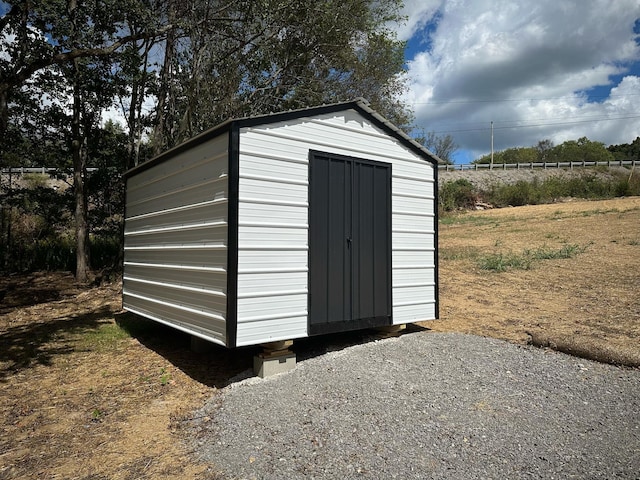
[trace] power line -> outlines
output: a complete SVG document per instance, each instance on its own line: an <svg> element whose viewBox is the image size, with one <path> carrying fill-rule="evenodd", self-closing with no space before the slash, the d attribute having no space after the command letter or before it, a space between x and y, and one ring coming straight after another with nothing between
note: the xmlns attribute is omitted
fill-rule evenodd
<svg viewBox="0 0 640 480"><path fill-rule="evenodd" d="M446 100L438 101L416 102L406 102L411 105L430 105L453 104L491 103L506 102L538 101L547 100L555 100L571 98L576 98L576 95L565 95L567 96L551 97L527 98L503 99L488 99L466 100ZM608 98L621 98L633 96L640 96L640 93L633 94L632 92L628 94L595 95L586 95L589 99Z"/></svg>
<svg viewBox="0 0 640 480"><path fill-rule="evenodd" d="M528 124L505 126L494 126L495 130L517 129L522 128L527 128L551 126L572 125L576 124L591 123L605 121L622 120L640 118L640 115L631 115L629 116L625 116L613 118L609 117L605 118L586 120L579 120L567 122L540 123L534 124ZM459 133L463 132L486 131L491 128L486 127L481 128L460 129L452 130L446 130L434 131L434 133Z"/></svg>
<svg viewBox="0 0 640 480"><path fill-rule="evenodd" d="M625 114L621 113L622 116L610 116L612 115L603 116L602 114L594 115L566 116L554 117L530 118L525 120L521 119L505 120L500 120L494 122L496 123L502 124L511 123L516 123L520 124L524 122L545 121L557 120L582 122L589 121L596 121L611 120L626 119L630 117L630 114ZM483 126L478 128L485 128L486 121L461 122L452 120L448 122L440 122L437 124L441 126L452 125L458 126L467 125L470 127L476 125L481 125Z"/></svg>
<svg viewBox="0 0 640 480"><path fill-rule="evenodd" d="M519 124L542 121L548 123L549 121L558 120L565 121L570 123L574 122L581 123L592 121L618 120L622 119L635 118L635 116L628 113L620 113L619 116L605 115L600 114L596 115L564 116L560 117L549 117L522 119L502 120L494 121L498 124L518 123ZM442 127L449 125L462 126L466 125L470 128L475 125L479 125L478 129L485 129L486 121L461 122L452 120L448 122L439 122L438 125ZM521 125L515 125L516 127Z"/></svg>

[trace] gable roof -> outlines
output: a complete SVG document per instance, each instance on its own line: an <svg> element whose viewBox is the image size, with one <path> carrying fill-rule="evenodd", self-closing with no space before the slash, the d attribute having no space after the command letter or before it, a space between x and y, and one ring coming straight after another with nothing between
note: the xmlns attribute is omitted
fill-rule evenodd
<svg viewBox="0 0 640 480"><path fill-rule="evenodd" d="M230 119L190 139L131 169L125 173L125 177L129 177L147 169L179 153L202 143L232 129L263 125L301 118L310 117L349 110L355 110L377 127L384 131L390 136L395 138L412 151L425 160L435 165L442 162L438 157L416 141L384 117L371 108L366 100L362 98L358 98L352 101L318 106L301 109L234 119Z"/></svg>

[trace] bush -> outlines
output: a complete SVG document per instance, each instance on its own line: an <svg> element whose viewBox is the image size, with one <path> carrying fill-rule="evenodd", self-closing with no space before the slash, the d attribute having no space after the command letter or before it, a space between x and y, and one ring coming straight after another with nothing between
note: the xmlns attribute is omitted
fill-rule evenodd
<svg viewBox="0 0 640 480"><path fill-rule="evenodd" d="M470 208L474 207L478 196L476 189L467 179L459 179L458 180L446 182L440 189L439 194L439 206L442 211L451 211L462 208Z"/></svg>
<svg viewBox="0 0 640 480"><path fill-rule="evenodd" d="M520 181L512 185L507 184L498 186L488 195L490 203L500 207L509 206L520 206L530 204L536 204L541 202L541 189L537 179L532 182Z"/></svg>
<svg viewBox="0 0 640 480"><path fill-rule="evenodd" d="M530 204L552 203L563 197L571 197L589 199L600 199L636 195L640 195L640 174L635 172L628 174L624 171L620 173L612 173L608 176L599 176L592 172L586 172L576 177L551 177L541 182L536 178L532 182L520 181L514 184L502 184L495 186L488 190L480 192L480 196L487 202L499 207L510 206L520 206Z"/></svg>

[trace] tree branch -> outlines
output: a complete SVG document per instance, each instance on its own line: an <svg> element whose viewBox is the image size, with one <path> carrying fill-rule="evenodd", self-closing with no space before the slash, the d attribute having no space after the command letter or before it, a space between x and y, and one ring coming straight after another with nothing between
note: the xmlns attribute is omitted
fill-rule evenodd
<svg viewBox="0 0 640 480"><path fill-rule="evenodd" d="M16 73L5 78L0 84L0 94L5 92L16 86L21 84L31 77L35 72L52 65L58 65L73 61L80 58L93 57L99 58L111 56L119 49L125 45L140 40L145 40L162 36L174 28L175 25L169 24L151 33L143 33L125 36L110 45L99 48L79 48L68 51L55 54L51 56L39 59L34 61L20 69Z"/></svg>

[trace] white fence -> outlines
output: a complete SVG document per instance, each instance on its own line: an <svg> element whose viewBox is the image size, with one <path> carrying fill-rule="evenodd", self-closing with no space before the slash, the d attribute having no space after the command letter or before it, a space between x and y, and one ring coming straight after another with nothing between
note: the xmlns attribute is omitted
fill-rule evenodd
<svg viewBox="0 0 640 480"><path fill-rule="evenodd" d="M571 162L551 162L547 163L541 162L519 163L505 164L501 163L487 164L453 164L439 165L437 169L448 171L463 171L482 170L533 169L566 168L572 169L576 167L592 167L603 166L607 167L624 166L628 166L635 167L636 165L640 166L640 160L620 160L618 161L605 161L597 162L593 161Z"/></svg>

